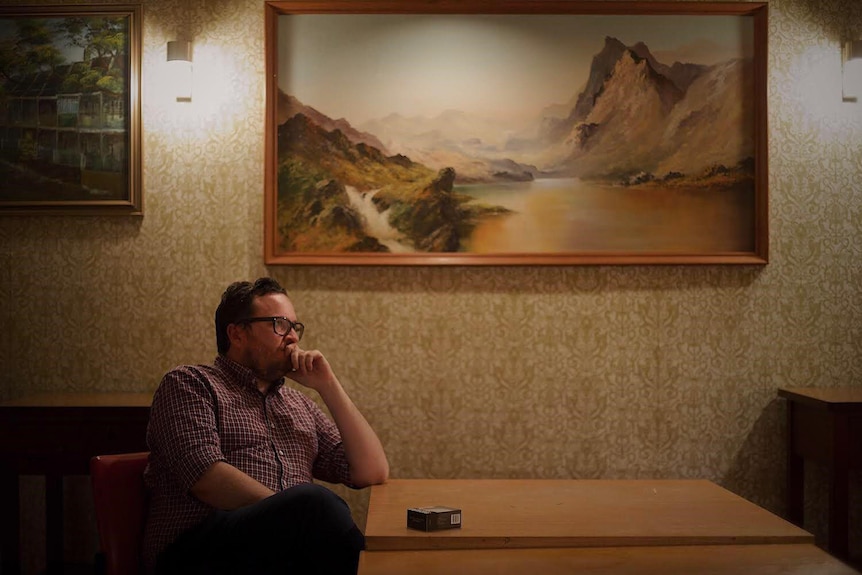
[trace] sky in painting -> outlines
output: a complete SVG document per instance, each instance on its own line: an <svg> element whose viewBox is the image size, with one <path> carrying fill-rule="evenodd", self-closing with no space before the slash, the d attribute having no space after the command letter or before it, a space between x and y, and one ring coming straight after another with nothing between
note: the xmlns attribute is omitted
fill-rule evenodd
<svg viewBox="0 0 862 575"><path fill-rule="evenodd" d="M642 40L660 61L669 65L676 61L709 64L752 55L753 19L739 16L475 15L410 15L283 15L279 17L278 47L278 84L281 89L331 117L345 118L355 125L391 114L431 117L451 108L489 117L531 117L550 104L564 104L579 92L587 81L591 58L601 50L608 35L629 46Z"/></svg>

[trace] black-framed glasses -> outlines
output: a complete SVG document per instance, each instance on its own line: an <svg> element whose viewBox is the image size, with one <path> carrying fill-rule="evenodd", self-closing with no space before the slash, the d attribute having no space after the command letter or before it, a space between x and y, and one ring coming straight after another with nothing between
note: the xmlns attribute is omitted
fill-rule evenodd
<svg viewBox="0 0 862 575"><path fill-rule="evenodd" d="M287 335L291 330L295 330L297 336L297 340L301 340L304 332L305 326L300 322L295 322L285 317L277 316L272 316L268 317L253 317L240 320L236 323L272 322L273 332L280 336Z"/></svg>

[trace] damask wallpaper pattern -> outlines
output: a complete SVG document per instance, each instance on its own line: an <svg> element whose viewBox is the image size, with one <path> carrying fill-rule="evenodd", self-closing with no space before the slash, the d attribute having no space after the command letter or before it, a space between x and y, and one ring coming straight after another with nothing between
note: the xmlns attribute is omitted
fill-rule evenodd
<svg viewBox="0 0 862 575"><path fill-rule="evenodd" d="M256 0L203 0L195 3L145 0L143 62L144 218L88 217L0 217L0 400L36 391L154 391L163 373L176 364L212 361L215 350L211 316L223 288L231 281L272 274L287 286L308 329L305 344L324 350L350 393L379 433L389 455L393 477L707 478L778 513L784 510L784 404L775 397L779 386L862 385L862 104L841 103L839 40L850 33L862 38L862 4L854 0L771 0L769 42L770 264L764 267L671 266L593 267L264 267L262 257L264 85L263 2ZM195 90L191 104L171 103L161 82L166 41L185 36L194 41ZM813 469L807 527L824 537L822 472ZM342 490L363 525L367 493ZM81 534L67 554L89 559L94 539ZM859 526L859 482L855 477L854 523Z"/></svg>

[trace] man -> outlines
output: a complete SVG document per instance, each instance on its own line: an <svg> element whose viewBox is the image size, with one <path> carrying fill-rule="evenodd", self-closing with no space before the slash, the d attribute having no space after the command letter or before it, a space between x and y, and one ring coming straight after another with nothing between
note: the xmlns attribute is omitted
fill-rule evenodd
<svg viewBox="0 0 862 575"><path fill-rule="evenodd" d="M272 278L261 278L254 282L235 282L226 289L214 316L218 354L212 366L181 366L166 374L154 396L147 434L151 457L144 478L151 494L143 550L145 566L159 574L187 574L263 575L279 573L326 574L355 573L365 538L353 522L347 504L327 488L311 482L313 478L358 488L387 481L389 465L378 437L345 392L325 357L318 351L299 348L304 329L284 289ZM329 410L331 420L307 396L283 384L285 376L318 393Z"/></svg>

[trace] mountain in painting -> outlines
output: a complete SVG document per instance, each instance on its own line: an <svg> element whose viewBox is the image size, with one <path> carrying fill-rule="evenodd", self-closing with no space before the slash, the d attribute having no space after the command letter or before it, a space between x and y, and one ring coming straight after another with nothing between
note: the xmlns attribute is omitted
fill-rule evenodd
<svg viewBox="0 0 862 575"><path fill-rule="evenodd" d="M753 134L744 127L752 124L744 114L750 113L750 62L734 60L715 65L675 62L670 65L660 62L642 41L629 47L614 37L606 37L601 50L594 55L584 87L563 104L547 104L532 125L507 123L483 118L457 110L447 110L434 117L391 115L361 124L362 133L374 134L384 148L435 169L455 168L457 184L528 180L550 176L572 176L595 179L624 180L636 174L698 173L716 165L733 166L753 156Z"/></svg>
<svg viewBox="0 0 862 575"><path fill-rule="evenodd" d="M664 76L673 82L676 87L685 92L694 80L706 70L707 66L698 64L674 62L670 67L658 61L653 55L645 43L639 42L630 48L637 56L648 61L651 67L658 73Z"/></svg>
<svg viewBox="0 0 862 575"><path fill-rule="evenodd" d="M302 114L314 123L327 131L338 130L354 144L362 143L374 147L386 154L386 148L377 137L371 134L357 130L344 118L335 120L313 108L304 104L293 96L285 93L279 89L278 91L277 122L279 126L298 114Z"/></svg>
<svg viewBox="0 0 862 575"><path fill-rule="evenodd" d="M655 140L661 137L664 126L673 108L683 97L683 93L669 79L655 71L646 59L641 58L632 51L625 48L610 68L600 88L592 87L592 79L599 74L592 74L588 90L595 89L595 93L585 91L566 123L569 132L558 134L569 153L558 167L582 175L627 173L654 166L661 158L661 151L655 147Z"/></svg>
<svg viewBox="0 0 862 575"><path fill-rule="evenodd" d="M658 175L672 172L695 173L714 165L734 166L753 157L754 143L754 132L749 127L753 125L753 109L749 95L753 93L751 61L733 60L710 67L694 81L688 89L685 97L674 109L668 117L662 144L664 154L655 171Z"/></svg>
<svg viewBox="0 0 862 575"><path fill-rule="evenodd" d="M630 48L613 38L607 38L602 51L594 57L587 83L567 117L546 119L542 127L542 167L553 172L591 178L622 178L647 172L661 176L669 173L696 174L716 165L733 166L753 156L753 134L745 128L752 119L744 116L751 107L745 96L751 93L750 64L742 60L734 60L711 66L678 63L668 66L657 61L642 42Z"/></svg>
<svg viewBox="0 0 862 575"><path fill-rule="evenodd" d="M446 110L433 117L415 116L408 117L398 114L391 114L383 118L368 121L361 126L363 130L376 135L388 149L394 150L426 165L439 169L452 166L456 173L456 181L460 184L495 181L529 181L540 175L540 170L534 165L518 161L505 146L507 142L517 130L511 126L501 125L501 121L484 118L458 110Z"/></svg>

